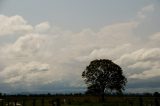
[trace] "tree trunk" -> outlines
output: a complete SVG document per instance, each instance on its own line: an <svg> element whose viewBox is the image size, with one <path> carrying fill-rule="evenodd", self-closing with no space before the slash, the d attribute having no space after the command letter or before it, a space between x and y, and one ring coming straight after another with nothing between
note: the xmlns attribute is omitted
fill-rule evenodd
<svg viewBox="0 0 160 106"><path fill-rule="evenodd" d="M105 93L103 93L105 92L101 93L101 96L102 102L105 102Z"/></svg>

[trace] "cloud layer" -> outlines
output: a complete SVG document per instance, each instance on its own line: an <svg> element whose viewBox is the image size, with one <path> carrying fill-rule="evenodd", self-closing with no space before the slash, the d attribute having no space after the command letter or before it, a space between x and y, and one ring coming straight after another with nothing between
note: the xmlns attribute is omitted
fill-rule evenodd
<svg viewBox="0 0 160 106"><path fill-rule="evenodd" d="M56 26L52 25L48 22L43 22L39 24L34 26L30 24L21 16L10 16L0 15L0 37L4 39L6 37L6 41L0 42L0 54L1 52L0 61L0 85L10 87L6 90L1 88L5 93L14 89L23 91L38 90L55 90L76 89L80 89L86 86L81 78L81 74L90 61L94 59L106 58L112 60L123 68L125 74L128 79L128 89L134 89L138 90L140 87L138 84L140 81L143 84L151 79L156 84L160 82L155 79L160 76L160 50L159 46L160 36L160 32L156 32L144 38L135 36L135 30L138 29L141 22L140 20L145 20L147 18L147 14L154 11L154 5L150 5L143 8L137 14L136 19L124 22L121 22L105 26L97 31L90 29L85 29L79 32L75 32L62 29ZM144 89L148 89L146 87L140 86ZM156 86L155 89L160 88L160 86ZM133 83L136 87L132 87ZM13 39L7 39L11 37Z"/></svg>

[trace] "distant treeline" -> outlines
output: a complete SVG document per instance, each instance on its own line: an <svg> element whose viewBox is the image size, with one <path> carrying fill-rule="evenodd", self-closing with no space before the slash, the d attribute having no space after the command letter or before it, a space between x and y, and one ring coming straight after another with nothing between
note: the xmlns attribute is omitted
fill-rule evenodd
<svg viewBox="0 0 160 106"><path fill-rule="evenodd" d="M18 96L16 97L24 96L22 97L27 96L29 96L34 97L32 96L36 97L43 96L43 97L58 96L84 96L88 95L89 96L90 95L95 96L99 96L95 94L79 93L69 93L63 94L65 93L61 94L60 93L56 94L49 93L45 94L32 94L34 93L30 94L20 94L22 93L18 94L12 94L0 93L0 97L5 96L15 96L13 97ZM104 95L106 96L134 96L132 97L136 96L134 97L139 96L143 96L150 97L151 96L160 97L160 93L159 92L156 92L152 93L122 93L124 94L120 93L122 94L117 93L113 93L112 94L110 93Z"/></svg>

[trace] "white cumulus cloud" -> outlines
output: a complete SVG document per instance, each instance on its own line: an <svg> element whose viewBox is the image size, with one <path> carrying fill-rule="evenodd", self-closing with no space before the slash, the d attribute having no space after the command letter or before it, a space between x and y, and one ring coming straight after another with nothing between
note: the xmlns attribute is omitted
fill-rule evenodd
<svg viewBox="0 0 160 106"><path fill-rule="evenodd" d="M155 10L155 8L153 4L149 4L151 5L148 5L144 7L137 13L137 17L142 19L145 18L146 18L146 14L151 12Z"/></svg>
<svg viewBox="0 0 160 106"><path fill-rule="evenodd" d="M0 15L0 24L1 22L0 27L0 36L10 35L16 33L25 33L29 32L33 30L33 27L27 23L27 21L22 18L22 17L18 15L9 17L8 16Z"/></svg>
<svg viewBox="0 0 160 106"><path fill-rule="evenodd" d="M14 83L16 85L22 84L23 86L32 85L38 83L48 83L49 79L47 82L47 77L46 75L49 70L49 65L44 63L36 62L32 61L34 62L26 63L17 63L12 65L5 68L0 73L0 77L1 81L5 82L3 83L8 83L13 85L14 87Z"/></svg>
<svg viewBox="0 0 160 106"><path fill-rule="evenodd" d="M38 32L44 32L48 31L50 27L49 22L44 22L42 23L41 23L35 26L35 30Z"/></svg>

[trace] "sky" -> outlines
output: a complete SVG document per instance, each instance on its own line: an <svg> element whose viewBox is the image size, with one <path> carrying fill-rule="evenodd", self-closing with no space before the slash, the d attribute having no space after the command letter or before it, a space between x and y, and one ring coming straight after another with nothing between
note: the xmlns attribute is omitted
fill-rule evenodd
<svg viewBox="0 0 160 106"><path fill-rule="evenodd" d="M160 92L160 23L160 0L89 0L0 0L0 69L0 92L10 93L33 92L53 92L51 93L81 92L85 90L86 86L81 76L82 73L92 60L97 59L109 59L123 68L123 73L127 78L128 82L127 83L125 92L153 92L157 91Z"/></svg>

